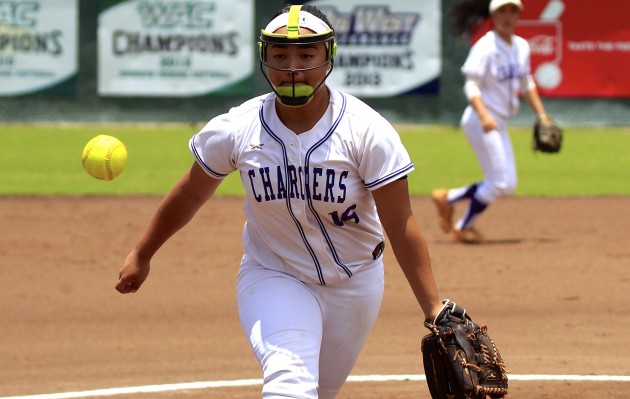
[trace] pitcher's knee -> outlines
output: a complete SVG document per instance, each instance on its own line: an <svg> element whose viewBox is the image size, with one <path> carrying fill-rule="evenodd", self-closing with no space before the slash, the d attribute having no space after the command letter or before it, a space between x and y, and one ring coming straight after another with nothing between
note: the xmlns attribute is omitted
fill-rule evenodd
<svg viewBox="0 0 630 399"><path fill-rule="evenodd" d="M263 382L262 397L265 399L278 399L282 398L305 399L314 399L318 398L317 389L318 385L317 378L304 366L300 360L295 357L291 359L287 359L285 355L275 354L276 357L283 357L279 362L275 364L272 359L269 358L263 370Z"/></svg>
<svg viewBox="0 0 630 399"><path fill-rule="evenodd" d="M474 196L487 205L493 202L498 198L512 195L514 193L516 185L510 183L495 181L485 181L478 189Z"/></svg>
<svg viewBox="0 0 630 399"><path fill-rule="evenodd" d="M516 187L516 182L506 182L501 184L500 193L501 196L508 196L512 195L515 191Z"/></svg>
<svg viewBox="0 0 630 399"><path fill-rule="evenodd" d="M510 196L514 194L516 186L509 186L505 188L502 194L502 196Z"/></svg>

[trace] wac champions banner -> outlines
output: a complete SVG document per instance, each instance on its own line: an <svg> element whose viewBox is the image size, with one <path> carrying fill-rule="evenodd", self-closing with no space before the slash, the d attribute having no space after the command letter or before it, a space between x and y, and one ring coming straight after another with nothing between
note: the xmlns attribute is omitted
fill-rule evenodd
<svg viewBox="0 0 630 399"><path fill-rule="evenodd" d="M630 74L627 70L630 65L630 25L627 18L630 13L630 0L607 0L596 2L589 0L528 0L523 2L524 7L516 33L529 41L532 53L532 73L538 85L540 94L549 97L584 97L605 98L630 97ZM485 31L491 25L486 22Z"/></svg>
<svg viewBox="0 0 630 399"><path fill-rule="evenodd" d="M360 97L388 97L405 94L437 93L441 69L441 6L439 0L401 0L393 1L371 0L316 0L308 3L320 8L329 18L335 30L335 37L338 45L333 72L327 82L331 86Z"/></svg>
<svg viewBox="0 0 630 399"><path fill-rule="evenodd" d="M183 97L216 93L244 94L252 91L254 37L253 27L254 11L253 0L210 1L206 0L187 1L183 0L159 1L155 0L104 1L109 6L101 11L98 21L98 94L106 96L146 96Z"/></svg>
<svg viewBox="0 0 630 399"><path fill-rule="evenodd" d="M63 94L76 92L76 79L78 67L78 54L77 50L78 36L78 21L77 0L0 1L0 96L15 96L45 91Z"/></svg>

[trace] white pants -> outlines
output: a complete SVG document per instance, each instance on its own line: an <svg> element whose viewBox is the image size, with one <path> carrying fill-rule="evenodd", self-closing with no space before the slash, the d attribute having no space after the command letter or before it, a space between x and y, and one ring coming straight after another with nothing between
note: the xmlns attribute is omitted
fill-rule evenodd
<svg viewBox="0 0 630 399"><path fill-rule="evenodd" d="M238 277L237 294L239 314L243 329L262 368L264 382L262 392L262 398L334 399L349 375L372 328L379 311L384 289L384 277L382 256L350 278L334 286L324 286L304 283L287 274L267 269L257 265L242 264Z"/></svg>
<svg viewBox="0 0 630 399"><path fill-rule="evenodd" d="M511 195L515 190L517 183L517 171L511 141L507 131L507 121L498 115L492 114L497 123L497 129L487 133L484 132L478 115L471 106L467 106L462 117L461 125L469 142L475 153L484 175L484 180L477 189L476 198L486 204L494 202L498 197Z"/></svg>

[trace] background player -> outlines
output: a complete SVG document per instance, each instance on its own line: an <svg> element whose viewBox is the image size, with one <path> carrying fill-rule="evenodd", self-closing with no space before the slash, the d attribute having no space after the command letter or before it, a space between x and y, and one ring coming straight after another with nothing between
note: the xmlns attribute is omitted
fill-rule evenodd
<svg viewBox="0 0 630 399"><path fill-rule="evenodd" d="M461 119L461 125L483 171L483 181L475 182L460 188L434 190L432 196L438 211L439 225L444 232L451 232L454 242L479 243L485 239L474 226L480 214L499 197L511 195L517 186L517 172L511 141L507 131L507 119L519 111L519 95L522 93L533 110L542 121L547 118L530 71L530 50L528 42L514 33L523 6L520 0L472 0L458 3L451 10L456 34L468 32L472 24L489 15L494 27L473 45L461 70L465 77L464 90L469 103ZM453 225L454 203L468 200L468 207L459 220Z"/></svg>
<svg viewBox="0 0 630 399"><path fill-rule="evenodd" d="M189 222L198 210L213 194L224 177L234 171L239 171L246 194L244 208L247 219L243 232L245 250L237 279L237 300L241 325L263 370L263 398L334 398L352 369L379 311L384 287L383 252L385 229L397 259L422 310L418 326L424 318L435 318L441 307L425 241L412 215L406 176L414 167L394 128L376 112L354 97L331 89L324 83L332 68L335 51L334 32L326 16L313 6L292 6L284 9L262 30L260 48L261 68L273 91L248 101L213 119L189 141L196 161L161 203L149 225L123 263L115 289L123 293L136 292L148 276L151 258L170 237Z"/></svg>

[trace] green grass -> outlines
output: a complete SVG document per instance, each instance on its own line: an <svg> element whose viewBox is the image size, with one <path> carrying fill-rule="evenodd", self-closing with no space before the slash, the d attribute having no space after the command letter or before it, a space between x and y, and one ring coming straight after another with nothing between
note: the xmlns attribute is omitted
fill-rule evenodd
<svg viewBox="0 0 630 399"><path fill-rule="evenodd" d="M165 194L194 161L187 147L188 139L202 126L198 125L15 125L0 125L0 195L92 195ZM530 148L530 129L513 127L510 131L516 155L519 172L519 183L516 194L522 196L579 196L630 195L630 158L624 153L630 146L630 130L619 128L566 128L564 147L561 153L552 155L535 153ZM481 172L473 153L460 129L447 126L397 126L417 169L409 176L412 195L427 195L434 187L456 187L481 179ZM96 134L108 134L118 137L126 144L129 155L127 167L119 177L112 181L103 181L92 178L81 168L82 147ZM218 195L243 195L238 175L234 172L219 188Z"/></svg>
<svg viewBox="0 0 630 399"><path fill-rule="evenodd" d="M630 157L625 153L630 145L630 128L566 128L561 152L557 154L547 154L531 151L531 127L510 127L510 133L515 153L519 178L516 195L525 196L583 196L630 195ZM398 129L404 142L408 149L416 166L416 171L410 175L410 183L414 194L428 194L432 187L459 187L483 176L473 152L460 128L427 126L417 127L404 127Z"/></svg>

